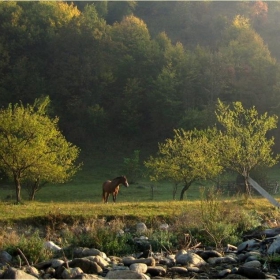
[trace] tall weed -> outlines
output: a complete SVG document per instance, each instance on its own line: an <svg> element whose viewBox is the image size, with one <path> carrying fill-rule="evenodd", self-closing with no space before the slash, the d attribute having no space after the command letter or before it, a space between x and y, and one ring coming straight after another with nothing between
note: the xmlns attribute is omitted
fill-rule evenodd
<svg viewBox="0 0 280 280"><path fill-rule="evenodd" d="M208 234L210 238L217 248L221 248L226 243L230 243L235 242L239 239L237 235L237 228L236 224L230 222L229 216L229 212L224 208L225 202L221 198L219 191L214 187L208 188L201 188L201 199L200 208L202 220L202 226L204 231Z"/></svg>

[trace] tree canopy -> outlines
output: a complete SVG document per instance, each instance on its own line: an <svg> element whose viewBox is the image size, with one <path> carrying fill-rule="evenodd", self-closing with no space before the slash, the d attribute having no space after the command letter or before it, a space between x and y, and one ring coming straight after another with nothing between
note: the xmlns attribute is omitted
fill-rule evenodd
<svg viewBox="0 0 280 280"><path fill-rule="evenodd" d="M184 194L189 188L194 181L201 180L210 179L218 175L222 171L222 167L220 163L219 155L217 152L215 140L217 131L215 129L186 131L182 129L174 130L174 135L173 139L166 139L164 143L160 143L157 157L151 157L145 162L145 166L151 171L150 179L155 181L163 179L167 179L174 183L184 184L180 195L180 200L183 200Z"/></svg>
<svg viewBox="0 0 280 280"><path fill-rule="evenodd" d="M247 109L244 108L241 102L233 102L231 106L225 104L219 100L217 106L216 114L218 122L222 127L221 131L222 131L217 149L219 149L221 161L224 168L234 171L243 176L244 176L247 189L249 192L248 181L250 171L257 167L265 166L270 167L274 165L278 162L279 156L274 154L272 149L274 145L274 137L269 137L268 133L277 127L278 116L274 115L270 116L266 113L259 115L259 114L255 107Z"/></svg>
<svg viewBox="0 0 280 280"><path fill-rule="evenodd" d="M17 202L21 202L21 185L23 181L27 180L35 182L43 181L52 182L64 182L73 176L79 167L75 162L79 154L79 148L67 141L58 128L58 118L51 119L47 114L47 107L49 103L49 97L42 99L37 99L34 104L25 106L21 103L11 104L5 109L0 109L0 167L14 181L16 193L16 198Z"/></svg>
<svg viewBox="0 0 280 280"><path fill-rule="evenodd" d="M113 2L44 2L5 1L0 3L0 105L5 108L10 104L16 104L21 100L23 104L31 103L40 96L49 96L52 101L52 108L55 115L59 116L61 129L69 140L80 147L90 148L94 145L103 146L105 142L110 146L107 133L117 135L111 142L121 144L125 141L134 142L136 146L147 145L155 147L157 143L171 137L174 129L182 128L186 130L203 129L213 125L215 121L215 104L218 98L226 102L240 101L247 107L255 106L258 111L279 114L280 94L279 80L280 75L279 60L280 56L278 35L280 6L278 2L211 1L203 2L162 1L158 2L141 1ZM280 140L275 137L275 148L280 150ZM280 134L280 130L276 129L274 135Z"/></svg>
<svg viewBox="0 0 280 280"><path fill-rule="evenodd" d="M250 191L248 181L250 171L258 167L270 167L274 165L278 162L279 155L274 156L272 149L274 142L274 138L267 135L269 131L276 128L278 119L276 115L270 116L266 113L260 115L255 108L245 109L241 102L233 102L231 107L218 100L216 114L219 130L215 127L204 130L198 130L186 131L182 129L174 130L174 139L166 139L164 143L160 143L158 147L158 153L156 157L151 157L145 163L146 167L150 170L150 179L156 181L164 179L168 179L176 183L183 183L184 185L181 191L180 199L182 200L184 194L195 180L213 179L223 171L228 170L234 171L244 177L244 181L247 187L248 194Z"/></svg>

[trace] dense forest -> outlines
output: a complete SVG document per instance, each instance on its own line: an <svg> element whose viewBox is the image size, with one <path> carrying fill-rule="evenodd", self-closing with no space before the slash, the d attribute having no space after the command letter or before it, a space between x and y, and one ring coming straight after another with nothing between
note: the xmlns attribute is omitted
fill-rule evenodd
<svg viewBox="0 0 280 280"><path fill-rule="evenodd" d="M67 139L82 148L100 149L117 143L135 148L156 147L157 143L172 135L175 128L194 129L203 129L215 123L215 108L218 98L224 102L241 101L245 107L255 106L259 112L280 115L280 2L244 1L149 1L44 2L14 2L8 1L0 3L0 106L5 107L10 103L33 103L35 99L44 96L49 96L51 101L49 115L60 117L59 125ZM280 151L280 128L275 132L276 140L276 149Z"/></svg>

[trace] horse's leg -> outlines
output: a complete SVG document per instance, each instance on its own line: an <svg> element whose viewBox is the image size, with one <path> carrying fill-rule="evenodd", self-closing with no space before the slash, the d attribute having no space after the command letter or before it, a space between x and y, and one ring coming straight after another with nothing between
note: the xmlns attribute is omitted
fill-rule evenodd
<svg viewBox="0 0 280 280"><path fill-rule="evenodd" d="M105 204L105 193L104 189L102 195L103 201Z"/></svg>
<svg viewBox="0 0 280 280"><path fill-rule="evenodd" d="M108 203L108 198L110 194L109 192L106 192L105 199L105 203Z"/></svg>
<svg viewBox="0 0 280 280"><path fill-rule="evenodd" d="M116 202L117 194L118 194L118 190L117 190L113 193L113 198L115 203Z"/></svg>

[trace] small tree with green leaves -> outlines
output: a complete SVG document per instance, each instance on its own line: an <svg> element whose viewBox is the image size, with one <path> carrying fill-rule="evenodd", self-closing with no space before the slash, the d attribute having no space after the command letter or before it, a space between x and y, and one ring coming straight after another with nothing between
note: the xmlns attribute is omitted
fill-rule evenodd
<svg viewBox="0 0 280 280"><path fill-rule="evenodd" d="M164 143L160 143L158 154L155 158L151 156L148 160L144 162L145 166L151 171L150 179L156 181L162 179L167 179L172 181L175 183L182 183L183 185L180 196L180 200L183 200L184 194L189 188L193 182L203 179L209 179L214 177L222 171L222 169L216 147L217 131L216 129L198 130L186 131L182 129L173 130L175 134L173 139L167 139Z"/></svg>
<svg viewBox="0 0 280 280"><path fill-rule="evenodd" d="M268 138L267 133L271 130L277 128L277 123L278 119L276 115L270 116L266 113L260 116L255 107L246 110L243 106L241 102L233 102L231 106L225 104L219 100L218 101L216 115L219 122L223 128L221 132L218 148L219 148L222 163L224 168L235 171L243 176L247 192L250 196L250 190L248 182L248 178L250 173L254 168L263 166L268 167L275 165L278 161L279 155L273 156L272 146L274 145L274 137Z"/></svg>
<svg viewBox="0 0 280 280"><path fill-rule="evenodd" d="M51 119L47 114L47 107L50 102L49 97L35 100L34 104L25 106L22 103L8 106L8 108L0 110L0 168L4 170L7 175L14 180L16 192L16 200L18 204L21 200L21 183L26 180L34 182L34 185L41 181L56 182L64 182L70 178L75 174L79 167L75 162L79 154L79 148L68 142L66 140L58 128L58 118Z"/></svg>

